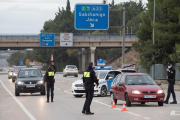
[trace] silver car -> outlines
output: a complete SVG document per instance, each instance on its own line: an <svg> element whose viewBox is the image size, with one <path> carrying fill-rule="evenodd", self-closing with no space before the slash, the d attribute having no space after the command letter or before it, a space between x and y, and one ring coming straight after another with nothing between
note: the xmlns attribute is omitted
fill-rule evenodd
<svg viewBox="0 0 180 120"><path fill-rule="evenodd" d="M78 77L78 68L74 65L66 65L66 66L63 71L63 77L70 76Z"/></svg>

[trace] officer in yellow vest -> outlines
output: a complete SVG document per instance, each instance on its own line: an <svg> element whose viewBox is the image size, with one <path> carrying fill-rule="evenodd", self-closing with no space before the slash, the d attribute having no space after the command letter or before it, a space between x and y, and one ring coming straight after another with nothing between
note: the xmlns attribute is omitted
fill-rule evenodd
<svg viewBox="0 0 180 120"><path fill-rule="evenodd" d="M52 62L52 66L50 65L48 66L48 70L46 72L44 77L45 81L46 83L47 81L47 102L49 102L49 91L51 88L51 102L53 102L54 92L54 85L55 81L54 76L57 70L55 64L54 66L54 62ZM52 69L53 66L53 71Z"/></svg>
<svg viewBox="0 0 180 120"><path fill-rule="evenodd" d="M90 111L90 106L93 98L94 90L94 83L96 83L98 87L99 83L98 80L95 74L95 71L93 69L93 64L94 63L90 62L87 70L84 72L83 77L83 82L85 89L86 94L86 98L82 112L82 113L87 115L91 115L95 114Z"/></svg>

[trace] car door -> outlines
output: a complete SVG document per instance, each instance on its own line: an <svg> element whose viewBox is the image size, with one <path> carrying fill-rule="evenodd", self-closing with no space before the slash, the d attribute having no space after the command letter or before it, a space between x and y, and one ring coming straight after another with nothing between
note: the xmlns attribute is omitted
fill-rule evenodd
<svg viewBox="0 0 180 120"><path fill-rule="evenodd" d="M116 99L119 99L118 93L118 89L119 85L118 84L120 81L122 75L120 75L122 74L118 75L113 83L114 91L113 93Z"/></svg>
<svg viewBox="0 0 180 120"><path fill-rule="evenodd" d="M108 73L106 77L107 85L108 92L110 92L112 82L114 81L115 75L115 71L112 71L108 72ZM112 79L108 79L111 77L112 77Z"/></svg>
<svg viewBox="0 0 180 120"><path fill-rule="evenodd" d="M119 83L118 84L117 91L117 95L120 100L125 100L123 98L124 92L123 94L124 88L125 75L122 75L122 76Z"/></svg>

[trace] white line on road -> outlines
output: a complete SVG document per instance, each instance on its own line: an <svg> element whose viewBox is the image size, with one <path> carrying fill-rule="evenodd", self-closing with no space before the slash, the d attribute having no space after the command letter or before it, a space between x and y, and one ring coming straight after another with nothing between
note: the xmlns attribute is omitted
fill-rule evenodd
<svg viewBox="0 0 180 120"><path fill-rule="evenodd" d="M31 114L23 105L11 92L7 89L1 80L0 81L2 85L6 90L12 97L20 106L23 110L28 116L31 120L36 120Z"/></svg>
<svg viewBox="0 0 180 120"><path fill-rule="evenodd" d="M55 86L56 89L60 90L62 89L60 89L56 87Z"/></svg>
<svg viewBox="0 0 180 120"><path fill-rule="evenodd" d="M180 112L180 111L178 111L172 110L170 114L171 115L180 115L180 114L176 114L176 112Z"/></svg>
<svg viewBox="0 0 180 120"><path fill-rule="evenodd" d="M72 93L67 91L72 89L67 89L69 90L65 90L64 92L69 94L73 94Z"/></svg>
<svg viewBox="0 0 180 120"><path fill-rule="evenodd" d="M149 119L151 118L143 117L145 119Z"/></svg>

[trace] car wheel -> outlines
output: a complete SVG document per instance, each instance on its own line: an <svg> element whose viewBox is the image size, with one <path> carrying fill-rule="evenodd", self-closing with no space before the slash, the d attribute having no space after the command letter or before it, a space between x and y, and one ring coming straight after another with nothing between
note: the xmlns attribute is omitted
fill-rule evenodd
<svg viewBox="0 0 180 120"><path fill-rule="evenodd" d="M68 77L65 75L63 75L63 77Z"/></svg>
<svg viewBox="0 0 180 120"><path fill-rule="evenodd" d="M17 92L16 88L15 91L15 96L19 96L20 94L21 93Z"/></svg>
<svg viewBox="0 0 180 120"><path fill-rule="evenodd" d="M78 77L78 75L73 76L76 77Z"/></svg>
<svg viewBox="0 0 180 120"><path fill-rule="evenodd" d="M14 82L16 81L12 79L12 82Z"/></svg>
<svg viewBox="0 0 180 120"><path fill-rule="evenodd" d="M46 95L46 91L44 89L44 92L41 92L41 95Z"/></svg>
<svg viewBox="0 0 180 120"><path fill-rule="evenodd" d="M10 79L10 77L7 78Z"/></svg>
<svg viewBox="0 0 180 120"><path fill-rule="evenodd" d="M128 94L126 94L126 106L130 107L131 105L131 103L129 99Z"/></svg>
<svg viewBox="0 0 180 120"><path fill-rule="evenodd" d="M102 86L101 89L101 94L99 94L103 97L105 97L107 94L107 90L106 86Z"/></svg>
<svg viewBox="0 0 180 120"><path fill-rule="evenodd" d="M112 92L110 95L111 96L110 99L112 105L113 103L113 99L114 101L116 106L117 102L117 99L114 99L114 96Z"/></svg>
<svg viewBox="0 0 180 120"><path fill-rule="evenodd" d="M159 107L160 106L163 106L163 102L158 102Z"/></svg>
<svg viewBox="0 0 180 120"><path fill-rule="evenodd" d="M82 97L84 95L73 95L76 97Z"/></svg>
<svg viewBox="0 0 180 120"><path fill-rule="evenodd" d="M145 104L147 102L141 102L141 104Z"/></svg>

